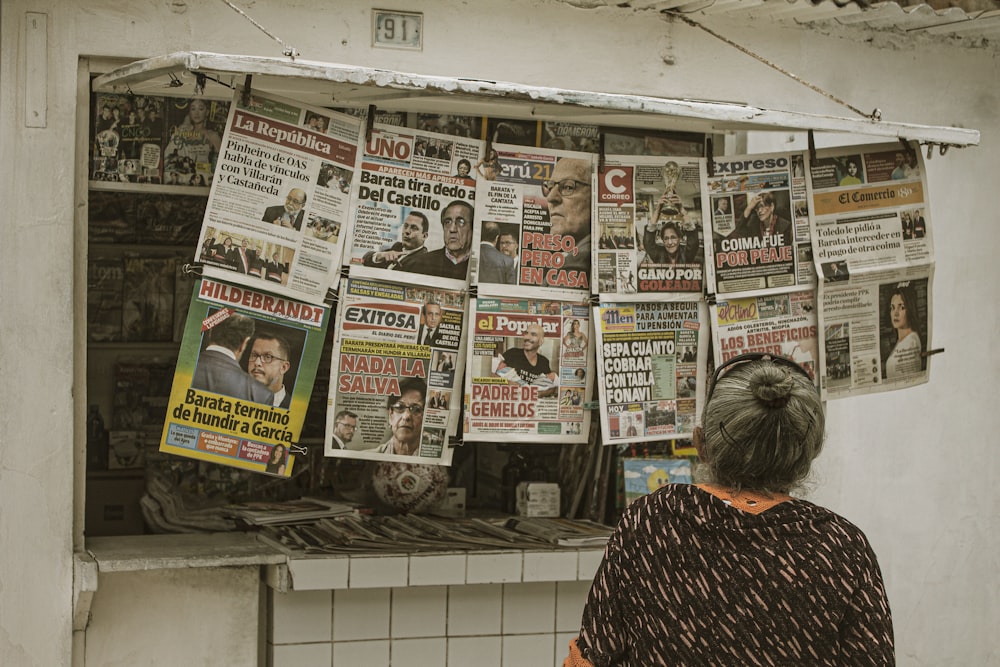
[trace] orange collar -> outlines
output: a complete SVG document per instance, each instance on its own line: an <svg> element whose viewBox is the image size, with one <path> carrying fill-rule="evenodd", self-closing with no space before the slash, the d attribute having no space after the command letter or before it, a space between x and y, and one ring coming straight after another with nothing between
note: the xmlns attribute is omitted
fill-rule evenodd
<svg viewBox="0 0 1000 667"><path fill-rule="evenodd" d="M697 484L696 487L719 498L736 509L755 515L759 514L781 503L792 499L790 495L777 493L773 494L749 490L736 490L713 484Z"/></svg>

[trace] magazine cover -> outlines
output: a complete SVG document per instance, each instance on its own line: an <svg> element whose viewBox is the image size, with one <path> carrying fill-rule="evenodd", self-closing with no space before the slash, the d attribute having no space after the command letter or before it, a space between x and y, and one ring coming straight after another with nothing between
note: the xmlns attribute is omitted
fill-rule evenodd
<svg viewBox="0 0 1000 667"><path fill-rule="evenodd" d="M705 245L703 235L702 184L707 176L705 159L679 157L607 156L603 167L598 171L596 209L598 242L594 269L596 277L595 291L602 300L626 299L631 301L698 300L705 289Z"/></svg>
<svg viewBox="0 0 1000 667"><path fill-rule="evenodd" d="M165 97L94 93L94 122L91 151L91 180L131 183L160 184L162 179L162 146L165 129L164 112L166 101Z"/></svg>
<svg viewBox="0 0 1000 667"><path fill-rule="evenodd" d="M684 483L689 484L693 482L691 461L684 459L676 459L664 457L656 458L622 458L622 473L624 481L625 502L626 506L637 499L654 491L667 484L674 483Z"/></svg>
<svg viewBox="0 0 1000 667"><path fill-rule="evenodd" d="M473 249L475 265L473 275L481 295L522 297L532 299L578 300L589 296L591 288L592 209L596 156L589 153L498 144L493 144L488 155L475 167L479 175L476 185L476 212L479 219Z"/></svg>
<svg viewBox="0 0 1000 667"><path fill-rule="evenodd" d="M708 312L703 302L639 303L602 303L594 308L601 423L603 439L605 445L692 437L704 389L699 369L705 368L708 346Z"/></svg>
<svg viewBox="0 0 1000 667"><path fill-rule="evenodd" d="M195 286L167 409L167 419L160 442L160 452L286 477L292 473L296 456L292 449L298 440L315 377L329 316L330 309L203 277Z"/></svg>
<svg viewBox="0 0 1000 667"><path fill-rule="evenodd" d="M205 266L205 275L321 305L330 289L336 289L340 275L344 233L361 121L357 118L255 91L244 100L242 89L236 91L225 128L217 174L211 189L196 256Z"/></svg>
<svg viewBox="0 0 1000 667"><path fill-rule="evenodd" d="M456 429L461 402L462 353L466 304L466 291L351 277L342 283L331 369L325 447L325 455L333 457L449 465L453 453L447 442Z"/></svg>
<svg viewBox="0 0 1000 667"><path fill-rule="evenodd" d="M347 256L351 275L391 281L411 281L458 289L467 285L475 222L476 187L472 169L481 156L483 141L476 139L376 124L358 157L357 176L352 194L352 225Z"/></svg>
<svg viewBox="0 0 1000 667"><path fill-rule="evenodd" d="M198 187L208 187L212 185L217 161L220 157L222 145L222 134L230 106L229 101L211 100L203 97L187 98L164 97L166 128L163 155L163 183L167 185Z"/></svg>
<svg viewBox="0 0 1000 667"><path fill-rule="evenodd" d="M552 443L585 443L589 436L590 410L584 408L593 387L592 341L588 303L584 302L566 302L551 300L507 299L480 296L474 300L468 344L468 365L465 384L465 441Z"/></svg>

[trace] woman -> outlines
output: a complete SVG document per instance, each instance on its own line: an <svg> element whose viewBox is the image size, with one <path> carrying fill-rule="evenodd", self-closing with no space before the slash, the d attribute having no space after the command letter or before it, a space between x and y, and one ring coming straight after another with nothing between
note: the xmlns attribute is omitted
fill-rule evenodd
<svg viewBox="0 0 1000 667"><path fill-rule="evenodd" d="M569 351L586 351L588 341L587 336L580 331L580 322L576 319L570 320L570 330L563 338L562 345Z"/></svg>
<svg viewBox="0 0 1000 667"><path fill-rule="evenodd" d="M487 157L482 159L475 165L475 169L479 176L488 180L493 180L501 173L501 167L497 152L491 149Z"/></svg>
<svg viewBox="0 0 1000 667"><path fill-rule="evenodd" d="M271 454L266 464L265 472L283 476L285 472L285 466L286 450L285 446L281 444L277 444L272 449Z"/></svg>
<svg viewBox="0 0 1000 667"><path fill-rule="evenodd" d="M221 135L216 131L207 125L209 110L208 102L199 98L194 98L190 100L187 116L177 128L185 133L185 136L197 136L210 145L214 154L218 155L221 148Z"/></svg>
<svg viewBox="0 0 1000 667"><path fill-rule="evenodd" d="M708 390L702 426L695 429L695 443L710 483L694 485L670 484L630 504L610 540L585 607L580 635L564 665L795 665L826 666L895 664L891 616L876 558L862 531L835 513L788 495L808 474L813 459L820 453L824 435L823 405L811 378L791 360L745 353L719 367Z"/></svg>
<svg viewBox="0 0 1000 667"><path fill-rule="evenodd" d="M660 234L661 245L655 243L647 249L645 262L661 265L672 266L688 263L686 255L686 246L682 244L682 233L677 224L672 220L663 224Z"/></svg>
<svg viewBox="0 0 1000 667"><path fill-rule="evenodd" d="M915 293L909 285L897 287L893 290L888 306L887 318L893 330L890 336L890 351L884 365L885 378L891 380L922 371L922 341L914 326L917 313Z"/></svg>

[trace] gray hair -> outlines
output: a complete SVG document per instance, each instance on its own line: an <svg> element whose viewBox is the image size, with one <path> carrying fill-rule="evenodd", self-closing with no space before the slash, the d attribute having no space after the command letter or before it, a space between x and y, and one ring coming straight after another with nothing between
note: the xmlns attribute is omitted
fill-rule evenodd
<svg viewBox="0 0 1000 667"><path fill-rule="evenodd" d="M702 472L706 472L712 482L733 488L785 493L801 484L808 476L812 462L820 453L825 435L825 418L819 394L807 375L769 361L760 360L735 366L719 379L703 412L703 439L701 450L704 463Z"/></svg>

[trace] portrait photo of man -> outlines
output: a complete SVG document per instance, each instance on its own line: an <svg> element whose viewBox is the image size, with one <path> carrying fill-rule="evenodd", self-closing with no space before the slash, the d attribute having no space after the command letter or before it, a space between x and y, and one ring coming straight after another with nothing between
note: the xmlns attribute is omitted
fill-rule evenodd
<svg viewBox="0 0 1000 667"><path fill-rule="evenodd" d="M307 199L305 191L299 188L293 188L287 194L283 205L277 205L266 208L262 217L262 221L293 229L297 231L301 230L304 214L304 209Z"/></svg>

